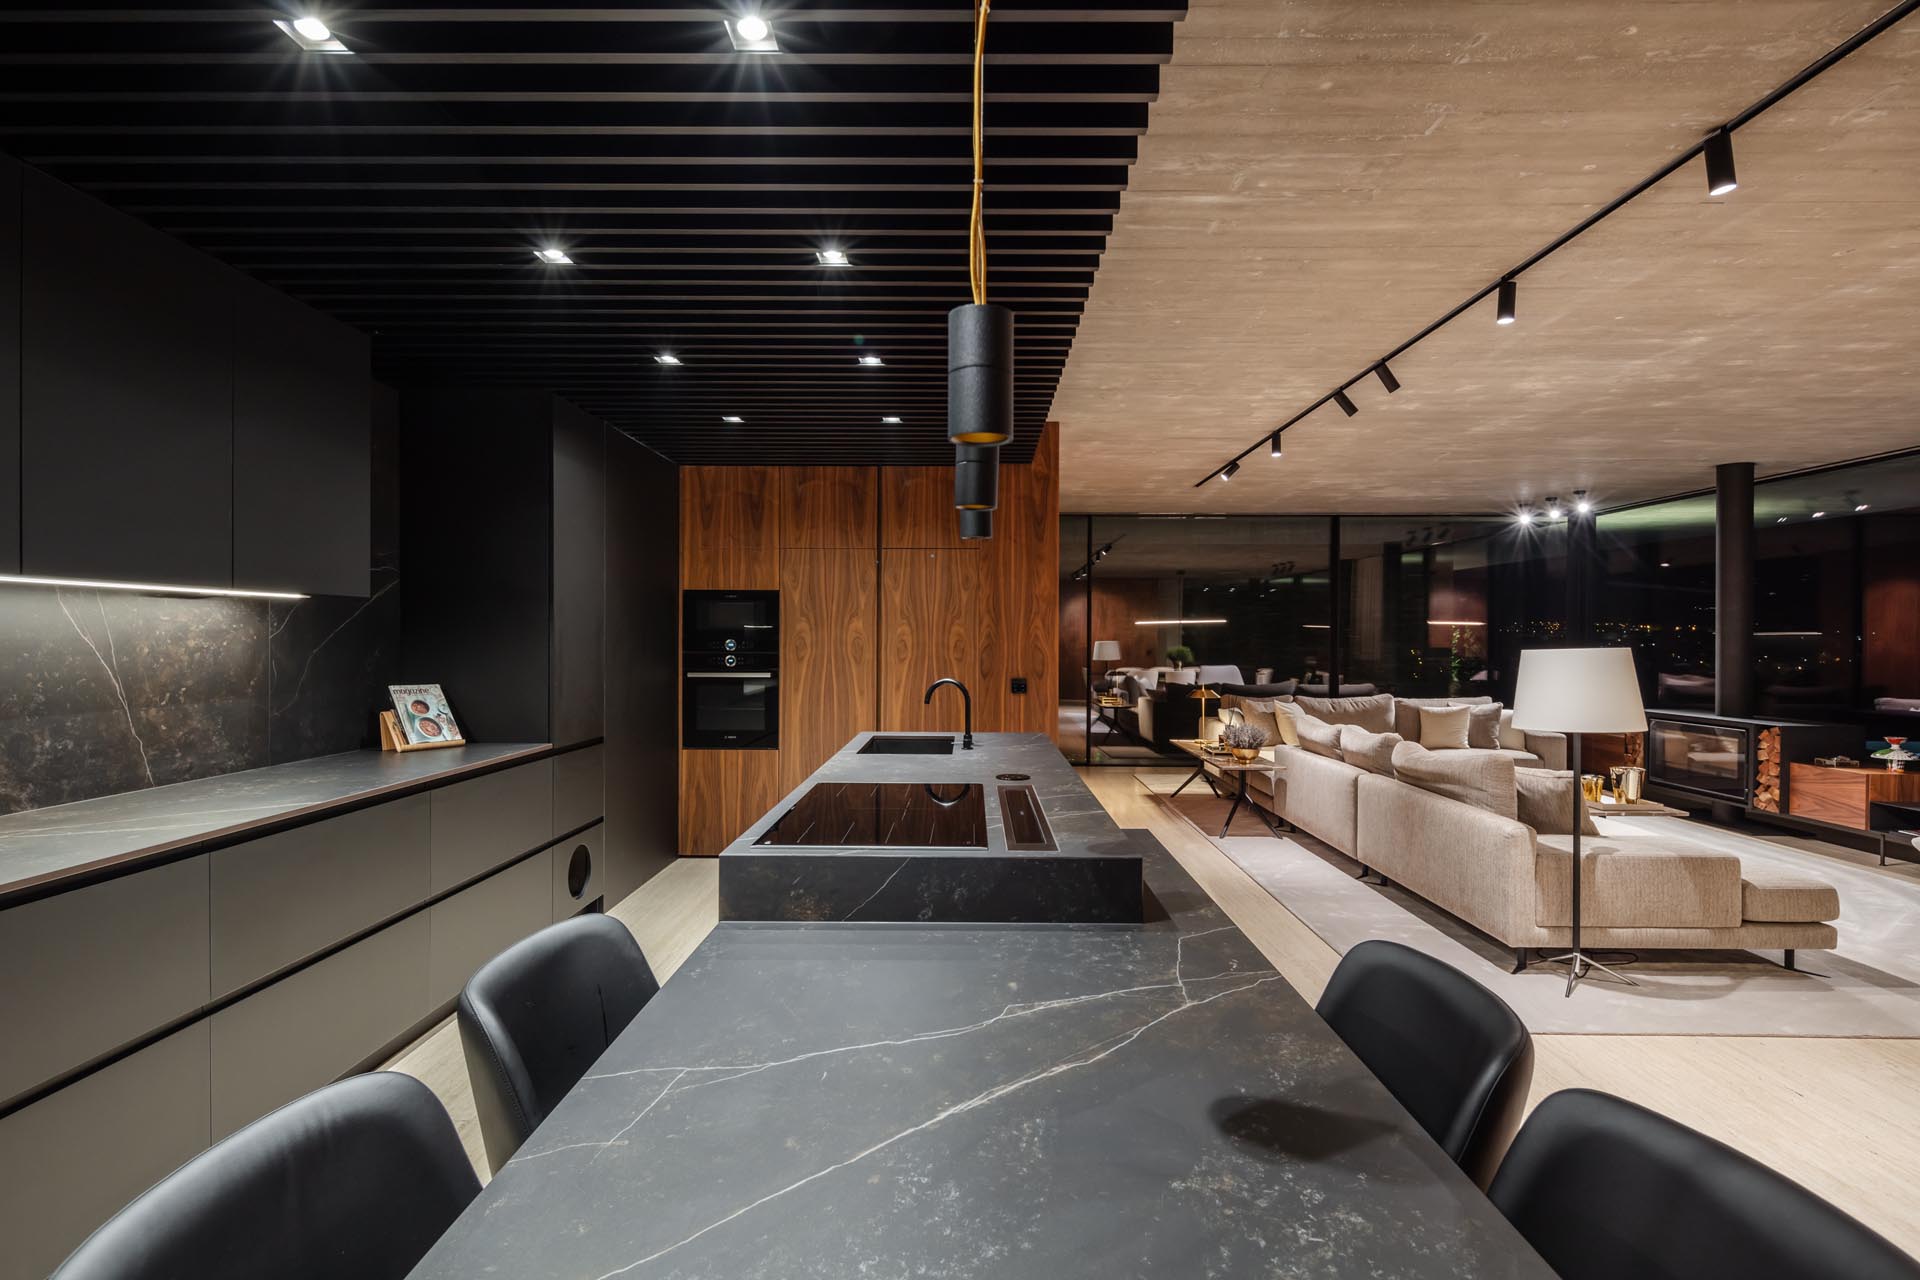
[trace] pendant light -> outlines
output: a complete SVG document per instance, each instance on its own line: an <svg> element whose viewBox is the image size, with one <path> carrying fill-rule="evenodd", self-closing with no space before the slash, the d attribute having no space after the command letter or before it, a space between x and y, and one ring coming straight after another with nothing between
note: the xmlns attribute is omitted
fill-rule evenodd
<svg viewBox="0 0 1920 1280"><path fill-rule="evenodd" d="M959 533L962 540L990 540L992 536L993 522L993 512L989 510L964 510L959 513Z"/></svg>
<svg viewBox="0 0 1920 1280"><path fill-rule="evenodd" d="M979 0L976 12L972 104L973 183L969 227L969 262L972 303L954 308L949 315L948 386L948 427L950 440L957 445L1000 446L1011 440L1014 429L1014 316L1010 309L987 303L983 197L984 181L983 102L984 43L991 0Z"/></svg>
<svg viewBox="0 0 1920 1280"><path fill-rule="evenodd" d="M954 506L961 511L989 511L997 508L999 449L990 446L958 445L955 449Z"/></svg>

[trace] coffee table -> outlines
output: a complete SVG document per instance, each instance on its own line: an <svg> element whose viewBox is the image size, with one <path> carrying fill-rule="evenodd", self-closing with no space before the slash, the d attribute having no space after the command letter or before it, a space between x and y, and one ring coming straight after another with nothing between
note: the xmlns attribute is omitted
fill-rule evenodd
<svg viewBox="0 0 1920 1280"><path fill-rule="evenodd" d="M1173 739L1173 745L1199 762L1195 772L1171 794L1175 797L1196 778L1204 777L1217 796L1221 794L1206 771L1210 764L1224 776L1234 776L1237 780L1237 788L1232 797L1232 803L1219 835L1224 838L1240 808L1244 805L1259 815L1269 828L1277 834L1291 829L1284 819L1268 812L1249 798L1248 791L1248 775L1257 772L1278 772L1282 767L1274 761L1261 759L1245 764L1239 763L1227 752L1209 752L1202 741L1190 739Z"/></svg>

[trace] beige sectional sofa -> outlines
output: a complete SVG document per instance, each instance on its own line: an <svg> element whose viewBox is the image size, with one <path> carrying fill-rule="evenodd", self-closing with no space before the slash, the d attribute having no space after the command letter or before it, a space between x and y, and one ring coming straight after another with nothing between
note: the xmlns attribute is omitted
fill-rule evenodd
<svg viewBox="0 0 1920 1280"><path fill-rule="evenodd" d="M1541 834L1508 812L1495 811L1500 783L1529 755L1553 764L1554 743L1539 742L1540 753L1501 749L1502 763L1477 762L1494 778L1491 804L1471 803L1298 746L1269 747L1276 769L1248 776L1250 799L1376 872L1515 950L1517 969L1533 948L1563 948L1570 944L1571 835ZM1682 846L1647 835L1589 834L1582 837L1582 941L1587 947L1636 949L1779 949L1791 965L1798 949L1831 949L1837 942L1838 894L1818 877L1777 872L1728 854ZM1429 753L1433 757L1492 756L1494 750L1472 749Z"/></svg>

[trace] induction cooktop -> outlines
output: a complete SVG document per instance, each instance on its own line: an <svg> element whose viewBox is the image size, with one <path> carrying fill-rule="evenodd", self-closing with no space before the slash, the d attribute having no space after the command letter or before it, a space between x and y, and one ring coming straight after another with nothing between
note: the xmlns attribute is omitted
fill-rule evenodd
<svg viewBox="0 0 1920 1280"><path fill-rule="evenodd" d="M833 782L816 784L754 842L755 846L926 848L987 848L987 835L983 784L942 782L910 783Z"/></svg>

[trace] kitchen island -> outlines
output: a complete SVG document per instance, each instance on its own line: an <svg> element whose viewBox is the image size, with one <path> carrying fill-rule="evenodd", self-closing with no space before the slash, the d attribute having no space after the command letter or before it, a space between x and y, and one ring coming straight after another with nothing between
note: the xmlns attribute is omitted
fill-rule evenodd
<svg viewBox="0 0 1920 1280"><path fill-rule="evenodd" d="M1140 923L1144 916L1140 846L1116 825L1045 734L977 734L969 751L949 735L861 735L855 738L720 854L720 915L723 920L845 922ZM875 741L900 753L875 753Z"/></svg>
<svg viewBox="0 0 1920 1280"><path fill-rule="evenodd" d="M870 924L721 922L417 1267L416 1280L726 1277L730 1280L843 1280L847 1277L1460 1277L1549 1279L1544 1263L1165 850L1147 832L1115 832L1142 861L1152 909L1142 925Z"/></svg>

